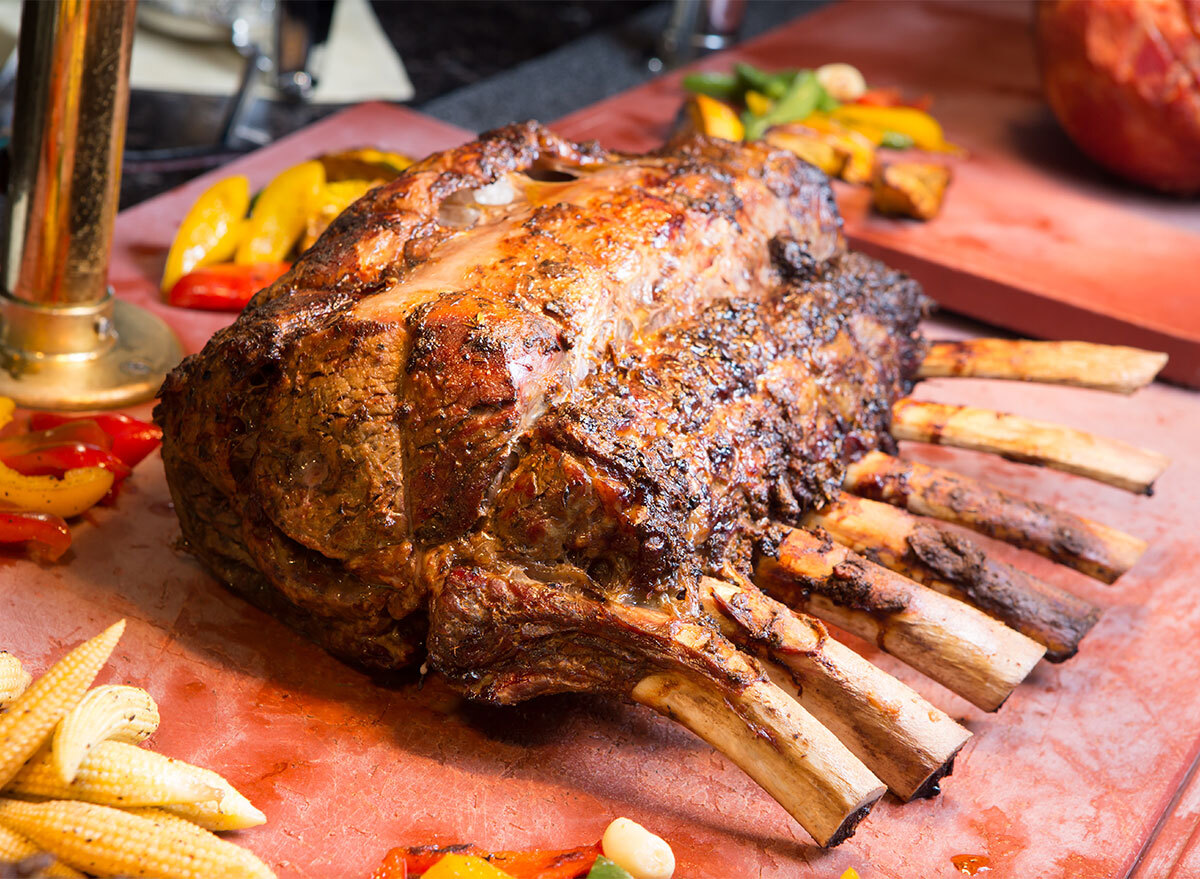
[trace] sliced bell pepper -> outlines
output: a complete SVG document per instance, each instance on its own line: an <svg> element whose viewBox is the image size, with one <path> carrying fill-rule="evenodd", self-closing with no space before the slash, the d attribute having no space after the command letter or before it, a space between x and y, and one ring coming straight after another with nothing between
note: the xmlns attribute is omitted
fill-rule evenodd
<svg viewBox="0 0 1200 879"><path fill-rule="evenodd" d="M702 72L687 75L683 78L682 85L686 90L695 94L704 95L720 100L735 100L740 98L743 87L737 75L715 72Z"/></svg>
<svg viewBox="0 0 1200 879"><path fill-rule="evenodd" d="M597 858L585 879L633 879L631 874L613 861L602 856Z"/></svg>
<svg viewBox="0 0 1200 879"><path fill-rule="evenodd" d="M327 182L339 182L354 179L389 180L394 179L414 163L414 159L404 154L372 148L359 148L321 155L317 160L323 165Z"/></svg>
<svg viewBox="0 0 1200 879"><path fill-rule="evenodd" d="M511 875L499 869L480 857L470 855L452 854L445 857L422 875L427 879L513 879Z"/></svg>
<svg viewBox="0 0 1200 879"><path fill-rule="evenodd" d="M110 490L115 479L112 473L100 467L81 467L67 470L60 479L53 476L26 476L0 463L0 510L41 513L68 518L81 513L101 500ZM10 398L0 398L0 428L12 419L15 405ZM16 437L5 437L5 443L15 439Z"/></svg>
<svg viewBox="0 0 1200 879"><path fill-rule="evenodd" d="M238 245L250 200L249 183L246 177L239 175L219 181L201 195L184 218L169 251L161 283L162 292L168 292L178 279L189 272L205 265L226 261L232 257Z"/></svg>
<svg viewBox="0 0 1200 879"><path fill-rule="evenodd" d="M240 265L281 262L297 243L304 231L307 218L326 179L324 166L318 160L311 160L284 171L271 181L258 195L233 261Z"/></svg>
<svg viewBox="0 0 1200 879"><path fill-rule="evenodd" d="M516 879L579 879L585 877L601 852L600 844L596 844L565 850L537 850L521 852L488 852L473 845L432 846L395 848L388 852L381 867L371 879L397 879L404 876L421 876L449 855L471 855L483 859ZM405 872L399 871L402 863Z"/></svg>
<svg viewBox="0 0 1200 879"><path fill-rule="evenodd" d="M328 182L322 187L317 197L316 203L306 219L305 232L300 245L302 251L311 247L335 218L370 190L385 181L380 179L349 178Z"/></svg>
<svg viewBox="0 0 1200 879"><path fill-rule="evenodd" d="M9 544L21 543L26 545L28 554L39 561L55 561L69 548L71 541L71 533L64 519L58 516L40 513L0 512L0 543Z"/></svg>
<svg viewBox="0 0 1200 879"><path fill-rule="evenodd" d="M949 152L961 152L960 148L946 141L941 125L930 114L911 107L896 106L886 107L857 104L845 104L830 113L833 119L852 128L867 126L887 132L893 132L910 137L917 148L928 151Z"/></svg>
<svg viewBox="0 0 1200 879"><path fill-rule="evenodd" d="M241 311L255 294L269 285L289 270L291 263L226 264L210 266L190 273L182 277L171 289L168 296L168 304L176 307L233 312Z"/></svg>
<svg viewBox="0 0 1200 879"><path fill-rule="evenodd" d="M771 107L767 113L760 115L748 112L743 120L746 130L746 140L758 140L772 126L803 119L813 113L818 107L823 91L812 71L806 70L796 74L794 80L788 89Z"/></svg>
<svg viewBox="0 0 1200 879"><path fill-rule="evenodd" d="M63 423L27 432L8 435L0 439L0 459L23 454L34 450L72 443L78 443L107 451L112 450L112 437L93 420L82 420Z"/></svg>
<svg viewBox="0 0 1200 879"><path fill-rule="evenodd" d="M772 104L772 100L760 92L750 89L745 93L744 100L747 110L751 113L760 116L764 116L771 111Z"/></svg>
<svg viewBox="0 0 1200 879"><path fill-rule="evenodd" d="M69 470L84 467L101 467L112 473L115 481L123 480L131 474L131 469L110 451L80 443L64 443L57 445L36 448L26 452L13 455L5 455L0 459L6 466L26 476L62 476Z"/></svg>
<svg viewBox="0 0 1200 879"><path fill-rule="evenodd" d="M73 416L54 413L34 413L30 418L30 428L37 432L68 425L79 427L92 423L105 435L110 438L111 446L89 440L82 441L108 449L128 467L134 467L161 444L162 431L157 425L139 420L122 413L107 413L95 415Z"/></svg>
<svg viewBox="0 0 1200 879"><path fill-rule="evenodd" d="M687 102L687 114L693 129L706 135L736 142L742 141L744 134L744 127L736 112L730 105L703 94L696 94Z"/></svg>

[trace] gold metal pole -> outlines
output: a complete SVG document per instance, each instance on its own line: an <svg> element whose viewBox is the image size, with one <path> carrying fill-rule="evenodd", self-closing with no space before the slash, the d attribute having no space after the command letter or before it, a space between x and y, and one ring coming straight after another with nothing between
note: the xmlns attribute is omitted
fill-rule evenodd
<svg viewBox="0 0 1200 879"><path fill-rule="evenodd" d="M33 408L88 409L117 407L152 397L167 371L181 358L180 346L168 327L151 313L114 298L106 284L112 232L116 213L129 92L128 77L136 0L26 0L22 12L11 155L7 238L4 248L4 295L0 301L0 393Z"/></svg>

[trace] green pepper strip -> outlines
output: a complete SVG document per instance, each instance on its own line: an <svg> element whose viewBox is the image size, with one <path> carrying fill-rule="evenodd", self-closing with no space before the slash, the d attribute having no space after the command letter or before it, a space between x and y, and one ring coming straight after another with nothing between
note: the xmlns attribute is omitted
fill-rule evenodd
<svg viewBox="0 0 1200 879"><path fill-rule="evenodd" d="M682 84L686 90L724 100L731 100L739 98L742 92L741 83L736 76L729 74L707 72L690 74L684 77Z"/></svg>
<svg viewBox="0 0 1200 879"><path fill-rule="evenodd" d="M585 879L634 879L629 873L607 857L599 856L591 868Z"/></svg>

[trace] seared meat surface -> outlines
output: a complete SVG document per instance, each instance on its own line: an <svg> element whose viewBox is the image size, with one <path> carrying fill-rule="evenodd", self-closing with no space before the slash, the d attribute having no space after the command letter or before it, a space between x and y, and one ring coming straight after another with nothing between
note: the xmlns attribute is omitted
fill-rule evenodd
<svg viewBox="0 0 1200 879"><path fill-rule="evenodd" d="M421 656L432 600L442 593L453 613L433 613L432 663L472 688L484 670L466 667L448 646L487 635L486 606L453 599L454 585L499 573L541 595L653 609L674 618L700 620L696 588L700 575L745 565L749 537L764 518L791 521L835 491L848 460L886 442L889 409L919 362L922 297L913 282L844 247L828 183L814 168L765 147L695 138L648 156L620 157L568 143L532 124L504 129L426 161L350 208L287 274L167 380L156 415L165 430L164 459L187 545L221 580L361 666L395 668Z"/></svg>

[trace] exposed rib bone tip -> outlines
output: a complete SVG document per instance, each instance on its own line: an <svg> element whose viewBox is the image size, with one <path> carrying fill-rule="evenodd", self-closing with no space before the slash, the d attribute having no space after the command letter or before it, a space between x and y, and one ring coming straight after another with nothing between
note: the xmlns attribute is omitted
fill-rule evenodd
<svg viewBox="0 0 1200 879"><path fill-rule="evenodd" d="M1039 464L1083 476L1137 493L1146 493L1169 464L1169 459L1160 453L1139 448L1121 441L1097 436L1065 426L979 408L920 401L905 397L894 405L891 432L896 439L931 443L991 453L1022 463Z"/></svg>
<svg viewBox="0 0 1200 879"><path fill-rule="evenodd" d="M1062 384L1128 394L1152 382L1168 361L1167 354L1124 346L1071 341L1045 341L985 339L932 343L918 371L918 378L963 376Z"/></svg>

